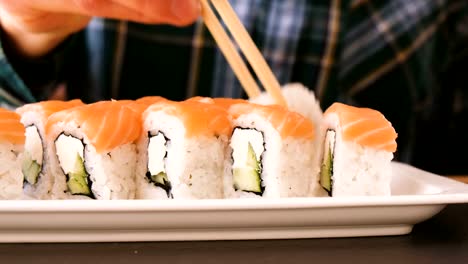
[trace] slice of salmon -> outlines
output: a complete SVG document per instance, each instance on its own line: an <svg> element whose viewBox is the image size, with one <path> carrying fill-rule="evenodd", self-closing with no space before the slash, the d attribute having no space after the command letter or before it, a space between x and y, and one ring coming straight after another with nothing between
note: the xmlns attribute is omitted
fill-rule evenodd
<svg viewBox="0 0 468 264"><path fill-rule="evenodd" d="M251 103L247 104L236 104L231 106L229 110L234 119L242 115L253 114L259 115L268 120L272 125L280 134L282 138L292 137L295 138L314 139L314 124L308 119L298 113L290 111L285 108L278 105L259 105Z"/></svg>
<svg viewBox="0 0 468 264"><path fill-rule="evenodd" d="M63 101L55 100L43 101L24 105L16 109L16 112L22 115L26 112L35 111L41 113L46 118L47 118L54 113L63 110L75 107L85 105L80 99L75 99L68 101Z"/></svg>
<svg viewBox="0 0 468 264"><path fill-rule="evenodd" d="M229 118L228 117L227 110L215 104L202 103L194 100L190 100L179 102L164 100L151 105L144 113L143 117L145 120L150 112L157 111L162 111L169 115L173 115L181 119L185 126L187 137L202 136L202 135L206 136L229 135L232 130Z"/></svg>
<svg viewBox="0 0 468 264"><path fill-rule="evenodd" d="M155 103L161 101L166 100L168 100L163 97L159 96L144 96L146 97L142 97L134 101L140 104L146 105L148 106Z"/></svg>
<svg viewBox="0 0 468 264"><path fill-rule="evenodd" d="M123 103L116 101L103 101L69 109L58 112L50 116L46 128L46 133L49 134L53 125L59 122L75 122L87 137L98 153L110 150L116 147L126 144L135 142L139 135L141 130L140 115L127 106Z"/></svg>
<svg viewBox="0 0 468 264"><path fill-rule="evenodd" d="M164 98L159 96L146 96L148 97L143 97L136 100L123 100L115 101L124 104L128 107L136 112L141 115L150 105L160 101L166 100L168 100Z"/></svg>
<svg viewBox="0 0 468 264"><path fill-rule="evenodd" d="M223 107L227 109L233 105L235 104L248 103L250 103L246 100L242 99L230 98L226 98L220 97L216 98L204 97L203 97L198 96L187 99L186 101L192 101L206 103L211 103Z"/></svg>
<svg viewBox="0 0 468 264"><path fill-rule="evenodd" d="M16 113L12 111L2 108L0 108L0 142L6 142L14 144L24 144L25 140L25 129L20 120L20 116Z"/></svg>
<svg viewBox="0 0 468 264"><path fill-rule="evenodd" d="M248 104L250 103L246 100L242 99L224 98L213 98L214 103L218 105L227 109L228 109L232 106L238 104Z"/></svg>
<svg viewBox="0 0 468 264"><path fill-rule="evenodd" d="M397 148L396 137L397 139L397 134L391 123L387 120L383 114L376 110L368 108L355 107L340 103L334 103L325 111L324 115L325 119L329 118L332 115L336 115L340 126L343 140L355 142L360 145L391 152L395 152Z"/></svg>

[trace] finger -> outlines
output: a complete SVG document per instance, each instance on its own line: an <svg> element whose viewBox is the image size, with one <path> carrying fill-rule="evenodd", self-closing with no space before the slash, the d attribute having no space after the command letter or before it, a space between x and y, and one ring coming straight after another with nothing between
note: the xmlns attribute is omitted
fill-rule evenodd
<svg viewBox="0 0 468 264"><path fill-rule="evenodd" d="M142 17L143 13L136 9L133 10L111 0L41 0L36 0L36 2L40 2L37 6L37 8L40 8L46 11L77 14L89 16L110 18L117 19L133 20Z"/></svg>
<svg viewBox="0 0 468 264"><path fill-rule="evenodd" d="M199 17L200 13L199 0L135 0L114 0L114 2L133 10L142 12L144 17L145 18L140 18L141 21L149 23L169 23L175 25L186 25L194 22Z"/></svg>
<svg viewBox="0 0 468 264"><path fill-rule="evenodd" d="M199 15L198 0L16 0L15 6L27 5L32 8L50 12L68 13L117 19L129 20L137 22L150 23L158 24L163 23L178 25L186 25L193 22Z"/></svg>

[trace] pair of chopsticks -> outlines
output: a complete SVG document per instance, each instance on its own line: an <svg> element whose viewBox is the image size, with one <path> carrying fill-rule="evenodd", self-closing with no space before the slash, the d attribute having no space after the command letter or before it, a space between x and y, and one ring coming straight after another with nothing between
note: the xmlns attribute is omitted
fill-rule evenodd
<svg viewBox="0 0 468 264"><path fill-rule="evenodd" d="M247 94L250 98L254 98L260 95L260 90L255 80L226 32L211 7L210 2L224 21L227 28L233 37L237 42L239 47L244 54L265 89L278 105L287 106L286 102L281 92L281 87L262 55L233 9L228 0L200 0L202 9L202 15L204 22L236 75Z"/></svg>

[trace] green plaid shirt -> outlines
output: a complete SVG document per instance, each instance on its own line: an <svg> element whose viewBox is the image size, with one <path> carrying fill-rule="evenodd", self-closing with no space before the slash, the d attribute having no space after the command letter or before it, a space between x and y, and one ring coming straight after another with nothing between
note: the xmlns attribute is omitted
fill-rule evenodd
<svg viewBox="0 0 468 264"><path fill-rule="evenodd" d="M460 146L467 143L468 73L468 4L466 0L391 0L385 1L363 0L230 0L233 6L263 54L281 84L299 82L314 90L324 109L335 101L378 109L391 121L399 134L396 158L437 172L441 171L449 173L460 164L444 145ZM194 95L211 96L245 97L241 86L201 20L189 27L154 26L95 18L85 30L73 36L46 57L33 61L23 61L17 58L8 58L9 48L0 49L0 100L11 106L46 99L58 84L66 84L69 98L80 98L86 102L112 98L132 99L147 95L160 95L177 101Z"/></svg>

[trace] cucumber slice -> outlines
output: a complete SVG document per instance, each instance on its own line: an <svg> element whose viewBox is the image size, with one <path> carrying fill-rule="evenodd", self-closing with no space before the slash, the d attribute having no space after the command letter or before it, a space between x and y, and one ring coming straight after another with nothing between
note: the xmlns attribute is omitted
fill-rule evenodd
<svg viewBox="0 0 468 264"><path fill-rule="evenodd" d="M248 192L253 192L259 194L263 192L261 184L261 165L257 158L252 145L248 141L247 162L246 167L236 168L233 169L233 182L235 190L240 190Z"/></svg>
<svg viewBox="0 0 468 264"><path fill-rule="evenodd" d="M323 188L327 191L330 196L332 196L333 182L333 167L334 153L334 149L336 137L336 133L332 130L328 130L325 137L324 150L324 155L323 160L321 165L320 178L320 183Z"/></svg>
<svg viewBox="0 0 468 264"><path fill-rule="evenodd" d="M262 192L261 188L261 184L260 175L258 171L254 169L250 168L235 168L233 171L233 175L234 187L236 190L240 190L248 192L260 193Z"/></svg>
<svg viewBox="0 0 468 264"><path fill-rule="evenodd" d="M171 198L172 195L171 192L172 187L170 181L169 181L166 173L162 172L161 172L156 175L152 175L150 176L150 180L157 186L165 190L168 196L168 198Z"/></svg>
<svg viewBox="0 0 468 264"><path fill-rule="evenodd" d="M151 178L152 181L157 184L166 185L164 184L168 183L168 179L166 173L162 172L161 172L156 175L152 175Z"/></svg>
<svg viewBox="0 0 468 264"><path fill-rule="evenodd" d="M22 167L22 171L24 178L25 181L33 185L37 183L38 176L41 170L41 166L37 161L33 160L32 159L31 155L29 152L25 152L24 161L23 159Z"/></svg>
<svg viewBox="0 0 468 264"><path fill-rule="evenodd" d="M247 161L247 167L249 167L259 171L260 173L261 166L259 161L257 160L255 151L254 151L253 147L250 142L248 142Z"/></svg>
<svg viewBox="0 0 468 264"><path fill-rule="evenodd" d="M67 185L70 192L74 195L85 195L93 198L89 185L88 179L88 175L85 169L83 160L79 154L77 154L73 171L67 174Z"/></svg>
<svg viewBox="0 0 468 264"><path fill-rule="evenodd" d="M333 156L331 152L332 151L329 151L327 156L324 160L321 167L321 172L320 183L323 188L328 192L331 193L332 188L331 181L333 166Z"/></svg>

